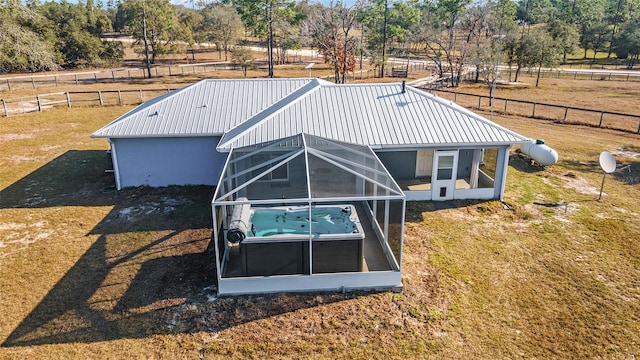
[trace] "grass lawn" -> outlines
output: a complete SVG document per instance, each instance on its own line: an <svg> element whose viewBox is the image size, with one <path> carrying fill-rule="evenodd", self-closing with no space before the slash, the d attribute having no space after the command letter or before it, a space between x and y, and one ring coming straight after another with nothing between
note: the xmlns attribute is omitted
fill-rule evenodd
<svg viewBox="0 0 640 360"><path fill-rule="evenodd" d="M526 136L541 137L560 154L559 164L542 170L512 151L504 203L458 201L442 211L427 202L408 203L403 264L404 293L265 295L215 299L215 268L207 247L211 230L209 205L213 190L209 187L136 188L115 192L112 175L105 172L107 142L88 138L89 134L126 111L127 107L62 109L0 119L0 316L0 358L458 358L638 358L640 349L640 135L522 118L493 115L495 121ZM631 172L620 172L607 176L602 201L596 201L602 176L597 163L600 151L613 151L620 165L631 165Z"/></svg>

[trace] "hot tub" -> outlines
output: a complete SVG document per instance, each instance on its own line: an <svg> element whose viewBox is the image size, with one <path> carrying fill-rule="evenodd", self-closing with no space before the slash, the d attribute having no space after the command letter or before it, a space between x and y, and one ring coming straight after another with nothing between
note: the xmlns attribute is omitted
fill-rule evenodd
<svg viewBox="0 0 640 360"><path fill-rule="evenodd" d="M244 242L256 243L265 242L309 240L309 226L314 240L331 240L364 239L364 233L354 205L321 205L312 207L311 214L311 223L309 219L309 210L307 206L287 207L252 208L249 223L250 229Z"/></svg>
<svg viewBox="0 0 640 360"><path fill-rule="evenodd" d="M308 206L286 207L252 208L249 223L250 230L244 240L240 242L240 251L242 258L244 276L264 276L298 274L309 274L311 259L313 273L362 272L363 246L365 235L354 205L320 205L312 207L310 222ZM309 227L311 225L312 251L309 250Z"/></svg>

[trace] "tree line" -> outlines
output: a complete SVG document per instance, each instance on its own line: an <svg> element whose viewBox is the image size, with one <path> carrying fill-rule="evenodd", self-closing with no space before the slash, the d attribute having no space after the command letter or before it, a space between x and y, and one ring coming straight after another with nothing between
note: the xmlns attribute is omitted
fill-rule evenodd
<svg viewBox="0 0 640 360"><path fill-rule="evenodd" d="M509 65L509 79L517 80L522 68L554 67L581 48L586 59L589 49L594 55L601 53L627 60L628 67L632 69L640 54L640 0L358 0L348 6L342 0L325 3L285 0L228 0L218 1L192 0L191 6L175 5L168 0L83 0L77 3L10 0L0 0L0 73L49 70L87 66L110 66L123 61L124 45L118 41L110 41L104 36L112 32L134 36L133 48L145 57L147 69L165 54L184 53L205 43L213 44L222 57L239 65L245 71L253 65L253 55L246 47L237 46L255 39L268 50L268 76L274 77L274 65L285 61L290 49L315 48L334 69L336 82L346 82L346 75L367 60L383 77L389 57L425 58L434 63L439 76L447 78L450 85L457 86L464 71L475 69L476 80L494 84L499 63Z"/></svg>

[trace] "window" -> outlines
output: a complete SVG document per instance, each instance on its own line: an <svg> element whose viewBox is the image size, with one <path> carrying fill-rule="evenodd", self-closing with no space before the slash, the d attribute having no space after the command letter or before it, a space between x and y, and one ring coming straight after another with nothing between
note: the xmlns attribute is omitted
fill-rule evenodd
<svg viewBox="0 0 640 360"><path fill-rule="evenodd" d="M286 163L274 169L270 172L259 179L258 181L288 181L289 177L289 168L288 163ZM258 154L252 157L252 161L257 164L264 163L281 155L282 154ZM253 177L257 176L267 170L272 166L276 164L276 162L274 162L255 170L251 173Z"/></svg>

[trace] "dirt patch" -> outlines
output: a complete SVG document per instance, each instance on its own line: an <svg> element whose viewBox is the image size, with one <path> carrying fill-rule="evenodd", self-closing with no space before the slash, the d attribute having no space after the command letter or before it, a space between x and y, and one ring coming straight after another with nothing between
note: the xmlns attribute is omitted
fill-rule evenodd
<svg viewBox="0 0 640 360"><path fill-rule="evenodd" d="M640 158L640 153L624 147L618 147L610 151L612 155L633 159Z"/></svg>
<svg viewBox="0 0 640 360"><path fill-rule="evenodd" d="M38 221L30 224L24 223L7 223L0 225L0 246L3 250L0 254L0 260L27 248L32 244L41 240L46 239L54 234L53 231L45 229L47 224L45 221Z"/></svg>
<svg viewBox="0 0 640 360"><path fill-rule="evenodd" d="M191 203L191 200L183 197L175 198L163 197L155 202L149 202L134 206L124 208L118 211L117 217L129 221L134 220L137 218L154 214L166 214L172 212L179 206Z"/></svg>
<svg viewBox="0 0 640 360"><path fill-rule="evenodd" d="M562 175L560 178L562 181L565 188L573 189L579 193L587 195L597 195L600 193L599 189L589 184L585 179L580 177L574 173L570 172Z"/></svg>
<svg viewBox="0 0 640 360"><path fill-rule="evenodd" d="M29 139L34 138L34 134L0 134L0 141L7 141L14 140Z"/></svg>

